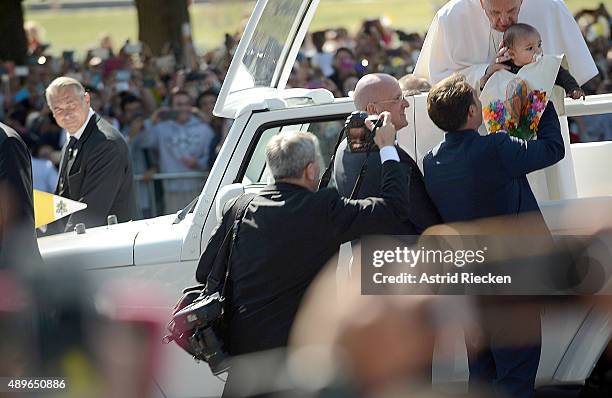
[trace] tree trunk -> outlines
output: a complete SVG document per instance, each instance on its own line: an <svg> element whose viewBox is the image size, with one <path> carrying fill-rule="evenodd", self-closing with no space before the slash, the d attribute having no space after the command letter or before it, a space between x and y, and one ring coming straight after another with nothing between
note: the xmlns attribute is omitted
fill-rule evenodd
<svg viewBox="0 0 612 398"><path fill-rule="evenodd" d="M21 65L25 64L27 55L27 41L24 29L24 20L22 4L22 0L0 0L0 60L7 60L14 61L17 65Z"/></svg>
<svg viewBox="0 0 612 398"><path fill-rule="evenodd" d="M149 47L153 55L158 56L164 54L169 47L179 59L183 51L184 41L183 42L182 28L183 24L190 24L188 5L189 0L135 0L135 4L138 12L139 34L139 40Z"/></svg>

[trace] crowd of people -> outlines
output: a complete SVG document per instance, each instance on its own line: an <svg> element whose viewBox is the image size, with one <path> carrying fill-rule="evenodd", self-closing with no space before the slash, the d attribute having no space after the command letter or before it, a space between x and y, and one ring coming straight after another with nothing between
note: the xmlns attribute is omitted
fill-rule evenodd
<svg viewBox="0 0 612 398"><path fill-rule="evenodd" d="M50 46L39 37L36 25L29 25L26 30L29 40L29 65L17 66L9 62L1 63L0 120L19 132L32 150L35 189L51 192L55 189L61 152L67 137L58 126L44 100L44 88L57 76L66 75L82 82L91 97L92 108L123 133L130 143L134 172L138 179L138 204L144 217L171 213L186 205L201 189L204 179L196 173L190 180L151 180L156 173L183 173L193 171L204 173L210 170L232 121L213 116L212 111L240 34L226 35L225 45L203 54L174 54L169 48L163 56L153 57L142 44L126 42L117 50L109 36L101 39L99 46L88 51L82 60L77 60L73 51L64 51L61 56L50 55ZM376 20L365 20L354 35L344 28L320 30L308 34L289 78L288 87L327 88L338 98L350 95L360 77L371 72L387 73L398 78L408 75L413 71L424 41L424 34L393 29ZM587 95L612 92L611 16L602 4L598 9L580 11L575 16L599 69L600 75L583 86ZM573 142L612 140L612 115L599 115L575 118L569 123ZM428 83L410 79L399 82L413 94L428 89Z"/></svg>
<svg viewBox="0 0 612 398"><path fill-rule="evenodd" d="M155 173L182 173L190 171L206 172L213 164L220 143L229 130L230 122L213 116L212 112L228 62L229 52L220 50L210 54L206 60L202 59L202 67L192 66L188 68L178 63L174 54L158 57L150 57L142 45L127 42L115 53L111 39L103 38L98 48L89 51L82 62L77 62L72 52L64 52L60 58L46 54L47 45L37 45L31 49L30 64L26 66L15 66L8 62L2 64L2 85L0 119L20 133L32 150L35 189L51 192L55 189L62 148L68 139L56 122L44 98L44 90L56 76L69 76L81 82L90 96L92 109L120 131L129 142L134 171L140 180L138 203L144 217L173 212L185 206L193 197L185 203L168 203L168 194L200 191L203 184L202 174L188 182L174 181L155 182L155 190L148 189L147 184ZM166 138L156 141L157 131ZM141 134L148 139L136 138ZM202 141L194 146L194 140ZM175 133L168 137L169 130Z"/></svg>

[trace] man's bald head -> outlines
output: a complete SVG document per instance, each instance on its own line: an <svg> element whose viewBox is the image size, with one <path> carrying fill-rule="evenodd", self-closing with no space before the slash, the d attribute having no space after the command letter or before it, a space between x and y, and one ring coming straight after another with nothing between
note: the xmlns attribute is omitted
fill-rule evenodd
<svg viewBox="0 0 612 398"><path fill-rule="evenodd" d="M388 99L389 92L396 87L399 87L399 83L394 77L387 74L377 73L366 75L359 80L355 88L353 97L357 110L365 111L368 104Z"/></svg>
<svg viewBox="0 0 612 398"><path fill-rule="evenodd" d="M505 32L508 27L518 22L518 15L522 4L522 0L480 0L482 7L490 22L492 28L500 32Z"/></svg>
<svg viewBox="0 0 612 398"><path fill-rule="evenodd" d="M360 79L355 88L353 97L356 108L361 111L365 111L371 115L377 115L386 110L391 113L392 122L398 130L407 125L405 114L405 110L409 105L403 98L402 90L397 80L393 76L386 74L377 73L366 75Z"/></svg>

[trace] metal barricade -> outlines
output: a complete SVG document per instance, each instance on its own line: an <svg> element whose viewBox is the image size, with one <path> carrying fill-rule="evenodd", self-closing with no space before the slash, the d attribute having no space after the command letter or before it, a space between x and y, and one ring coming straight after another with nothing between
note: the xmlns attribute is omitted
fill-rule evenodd
<svg viewBox="0 0 612 398"><path fill-rule="evenodd" d="M160 215L157 206L157 199L155 193L154 181L172 180L179 179L201 179L205 182L209 174L209 171L203 172L193 172L171 173L155 173L149 178L145 180L145 176L141 174L137 175L134 175L134 179L136 188L136 194L139 199L139 193L140 186L139 181L145 183L149 194L151 209L151 217L156 217Z"/></svg>

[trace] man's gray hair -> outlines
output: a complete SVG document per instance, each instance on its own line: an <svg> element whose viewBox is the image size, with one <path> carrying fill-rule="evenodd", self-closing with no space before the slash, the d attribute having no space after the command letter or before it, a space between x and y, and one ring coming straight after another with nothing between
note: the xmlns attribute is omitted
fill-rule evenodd
<svg viewBox="0 0 612 398"><path fill-rule="evenodd" d="M77 80L73 78L65 76L61 76L53 80L50 85L46 88L45 93L47 103L51 108L52 104L52 99L58 92L63 91L67 89L72 89L76 94L85 95L85 90L82 84Z"/></svg>
<svg viewBox="0 0 612 398"><path fill-rule="evenodd" d="M275 180L287 178L300 178L304 170L309 163L317 162L319 157L319 149L317 137L311 133L307 132L293 132L285 134L278 134L271 139L266 146L265 154L267 163Z"/></svg>

